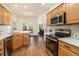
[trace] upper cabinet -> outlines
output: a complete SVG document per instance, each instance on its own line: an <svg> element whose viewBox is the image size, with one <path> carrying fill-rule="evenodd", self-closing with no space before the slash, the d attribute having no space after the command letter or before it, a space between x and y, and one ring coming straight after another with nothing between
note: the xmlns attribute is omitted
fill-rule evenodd
<svg viewBox="0 0 79 59"><path fill-rule="evenodd" d="M63 3L58 6L53 10L50 12L48 14L50 13L50 15L47 15L47 18L49 18L49 19L47 19L47 24L53 25L51 24L51 17L54 17L57 16L57 15L60 16L60 15L63 15L64 12L65 12L65 24L78 24L79 23L79 3ZM52 16L50 17L50 16ZM53 20L52 21L53 21Z"/></svg>
<svg viewBox="0 0 79 59"><path fill-rule="evenodd" d="M1 5L0 6L0 24L3 25L11 25L12 23L12 15L6 8Z"/></svg>
<svg viewBox="0 0 79 59"><path fill-rule="evenodd" d="M8 16L8 12L4 7L3 12L3 24L7 25L8 23L8 18L9 20Z"/></svg>
<svg viewBox="0 0 79 59"><path fill-rule="evenodd" d="M51 25L51 12L47 14L47 25Z"/></svg>
<svg viewBox="0 0 79 59"><path fill-rule="evenodd" d="M59 17L59 15L61 15L65 12L66 8L65 10L66 6L65 8L66 5L64 3L58 6L47 14L47 25L53 25L51 23L51 19L54 17ZM52 19L52 21L53 21L53 20Z"/></svg>
<svg viewBox="0 0 79 59"><path fill-rule="evenodd" d="M55 17L56 15L57 17L57 9L55 9L51 11L47 14L47 25L51 25L51 18Z"/></svg>
<svg viewBox="0 0 79 59"><path fill-rule="evenodd" d="M9 11L8 13L8 23L9 25L12 24L12 15Z"/></svg>
<svg viewBox="0 0 79 59"><path fill-rule="evenodd" d="M66 4L64 3L60 5L57 7L57 12L59 15L63 13L64 11L65 13L66 8Z"/></svg>
<svg viewBox="0 0 79 59"><path fill-rule="evenodd" d="M66 14L67 18L66 21L67 19L67 24L72 24L79 23L79 3L68 3L70 4L66 4Z"/></svg>
<svg viewBox="0 0 79 59"><path fill-rule="evenodd" d="M2 24L2 14L3 16L2 11L2 6L0 4L0 24Z"/></svg>

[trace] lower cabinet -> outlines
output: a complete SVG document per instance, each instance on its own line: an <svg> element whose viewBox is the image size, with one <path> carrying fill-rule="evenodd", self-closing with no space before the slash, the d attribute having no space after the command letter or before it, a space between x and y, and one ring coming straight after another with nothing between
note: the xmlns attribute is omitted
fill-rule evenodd
<svg viewBox="0 0 79 59"><path fill-rule="evenodd" d="M25 45L28 45L29 43L29 34L24 34L20 33L18 34L14 34L12 38L12 49L13 51Z"/></svg>
<svg viewBox="0 0 79 59"><path fill-rule="evenodd" d="M30 42L29 38L30 39L28 34L23 34L23 44L25 45L29 45L29 40Z"/></svg>
<svg viewBox="0 0 79 59"><path fill-rule="evenodd" d="M79 48L69 44L62 41L59 41L58 54L60 56L79 56Z"/></svg>
<svg viewBox="0 0 79 59"><path fill-rule="evenodd" d="M3 40L0 40L0 56L4 56L4 44Z"/></svg>
<svg viewBox="0 0 79 59"><path fill-rule="evenodd" d="M77 56L77 55L66 49L61 46L59 46L59 50L58 55L61 56Z"/></svg>
<svg viewBox="0 0 79 59"><path fill-rule="evenodd" d="M12 50L14 50L22 46L22 38L20 34L14 34L12 38Z"/></svg>

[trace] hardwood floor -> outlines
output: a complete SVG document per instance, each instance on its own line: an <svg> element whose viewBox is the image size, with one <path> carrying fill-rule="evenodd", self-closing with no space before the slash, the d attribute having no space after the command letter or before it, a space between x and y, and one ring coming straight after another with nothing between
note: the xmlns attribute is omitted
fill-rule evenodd
<svg viewBox="0 0 79 59"><path fill-rule="evenodd" d="M28 46L21 47L21 48L17 50L12 53L12 56L48 56L52 55L48 49L47 50L46 46L45 42L44 42L42 37L38 36L34 36L30 38L30 45Z"/></svg>

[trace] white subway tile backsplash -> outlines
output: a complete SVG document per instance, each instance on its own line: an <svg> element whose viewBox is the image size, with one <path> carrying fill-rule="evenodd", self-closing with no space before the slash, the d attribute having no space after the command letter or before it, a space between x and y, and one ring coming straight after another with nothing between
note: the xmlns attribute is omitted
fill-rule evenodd
<svg viewBox="0 0 79 59"><path fill-rule="evenodd" d="M6 26L0 25L0 32L3 33L11 33L11 26Z"/></svg>
<svg viewBox="0 0 79 59"><path fill-rule="evenodd" d="M66 25L64 26L49 26L48 29L49 31L50 27L53 31L54 30L58 28L65 29L71 29L71 35L72 37L75 33L79 33L79 25Z"/></svg>

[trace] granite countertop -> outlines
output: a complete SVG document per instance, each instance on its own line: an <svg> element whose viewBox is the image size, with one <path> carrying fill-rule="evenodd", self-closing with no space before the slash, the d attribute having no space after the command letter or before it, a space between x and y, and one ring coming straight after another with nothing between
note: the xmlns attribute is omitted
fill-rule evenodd
<svg viewBox="0 0 79 59"><path fill-rule="evenodd" d="M1 34L0 36L0 40L2 40L13 35L14 34Z"/></svg>
<svg viewBox="0 0 79 59"><path fill-rule="evenodd" d="M17 33L15 32L20 33L31 33L31 31L15 31L17 30L13 31L13 33Z"/></svg>
<svg viewBox="0 0 79 59"><path fill-rule="evenodd" d="M68 37L64 38L57 38L62 41L70 44L79 48L79 39L71 37Z"/></svg>
<svg viewBox="0 0 79 59"><path fill-rule="evenodd" d="M13 35L13 34L17 32L20 33L29 33L30 35L31 31L15 31L12 33L8 33L0 34L0 40L2 40Z"/></svg>

